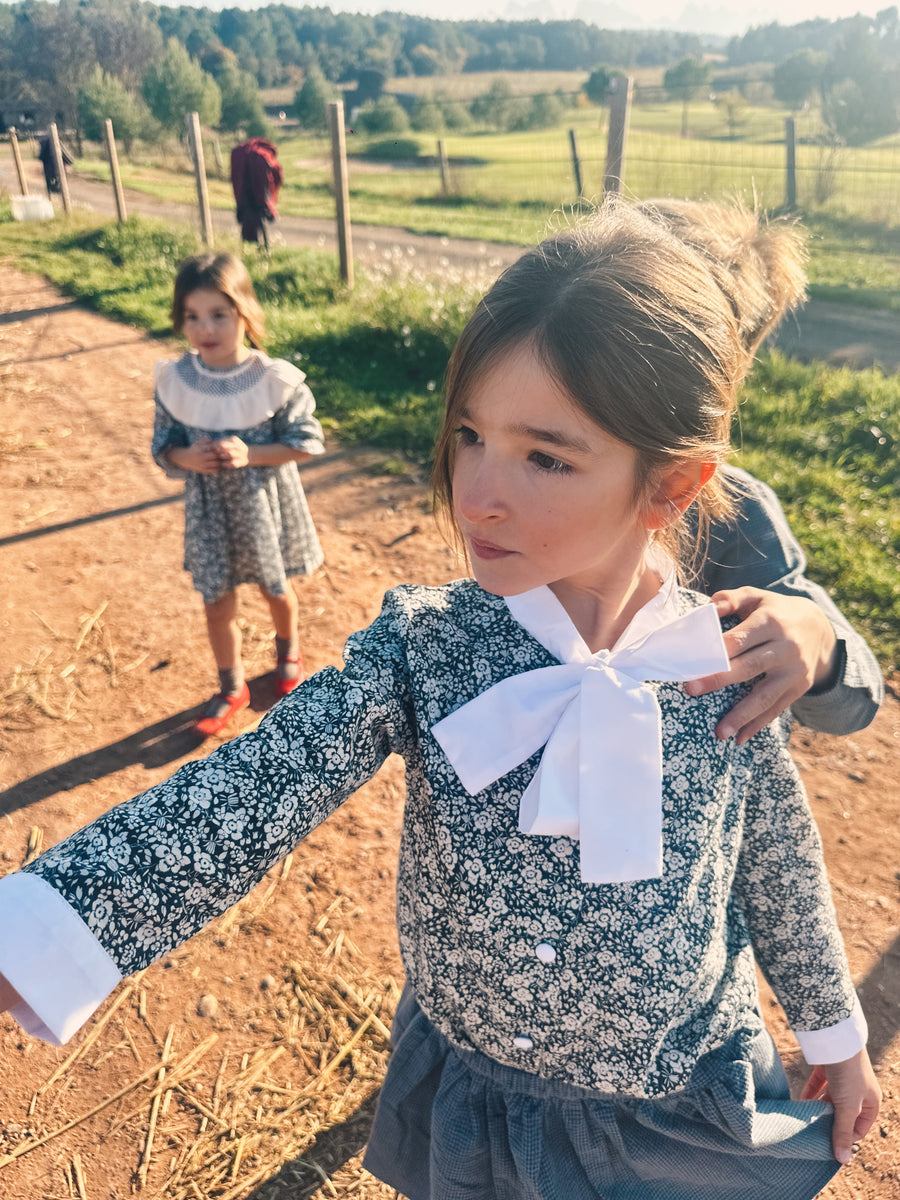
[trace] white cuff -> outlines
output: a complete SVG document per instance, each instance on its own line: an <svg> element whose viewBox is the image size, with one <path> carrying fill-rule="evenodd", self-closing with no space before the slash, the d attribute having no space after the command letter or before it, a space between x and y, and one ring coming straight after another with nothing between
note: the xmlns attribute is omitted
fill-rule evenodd
<svg viewBox="0 0 900 1200"><path fill-rule="evenodd" d="M24 1001L9 1011L27 1032L56 1044L63 1044L71 1038L122 979L120 971L77 912L41 877L28 873L13 873L0 879L0 970Z"/></svg>
<svg viewBox="0 0 900 1200"><path fill-rule="evenodd" d="M865 1047L868 1033L867 1024L857 995L851 1016L833 1026L824 1029L812 1031L793 1030L808 1065L827 1064L841 1062L853 1057Z"/></svg>

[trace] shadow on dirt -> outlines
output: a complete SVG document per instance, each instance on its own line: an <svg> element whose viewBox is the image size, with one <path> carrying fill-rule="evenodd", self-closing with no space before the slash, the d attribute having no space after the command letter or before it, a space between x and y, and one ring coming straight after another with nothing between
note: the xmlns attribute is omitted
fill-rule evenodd
<svg viewBox="0 0 900 1200"><path fill-rule="evenodd" d="M22 542L30 541L43 536L63 532L74 528L128 515L157 507L179 502L184 499L184 492L173 495L157 498L126 507L106 511L35 529L0 537L0 548Z"/></svg>
<svg viewBox="0 0 900 1200"><path fill-rule="evenodd" d="M897 1000L900 995L900 934L883 953L878 961L858 986L859 998L869 1026L868 1050L871 1058L876 1067L880 1064L885 1071L896 1064L881 1061L900 1028L900 1005Z"/></svg>
<svg viewBox="0 0 900 1200"><path fill-rule="evenodd" d="M138 345L143 337L135 337L113 342L99 343L88 346L83 346L73 342L73 348L54 354L23 357L19 356L13 359L0 359L0 366L22 366L26 364L59 361L68 361L88 355L99 353L112 349L122 349ZM2 316L0 316L0 324L2 324ZM148 337L157 335L147 334Z"/></svg>
<svg viewBox="0 0 900 1200"><path fill-rule="evenodd" d="M283 1200L287 1197L305 1195L331 1177L333 1173L364 1149L372 1126L379 1092L377 1091L343 1122L322 1132L304 1154L292 1161L284 1164L278 1172L248 1195L247 1200Z"/></svg>
<svg viewBox="0 0 900 1200"><path fill-rule="evenodd" d="M13 324L43 316L55 315L68 309L80 307L80 301L73 299L40 307L0 313L0 325Z"/></svg>
<svg viewBox="0 0 900 1200"><path fill-rule="evenodd" d="M165 766L196 751L205 742L192 727L204 706L200 705L168 717L120 740L47 769L20 782L0 793L0 817L24 808L56 794L61 794L110 775L127 767L139 764L149 770ZM248 682L251 692L251 709L262 715L277 701L271 672Z"/></svg>

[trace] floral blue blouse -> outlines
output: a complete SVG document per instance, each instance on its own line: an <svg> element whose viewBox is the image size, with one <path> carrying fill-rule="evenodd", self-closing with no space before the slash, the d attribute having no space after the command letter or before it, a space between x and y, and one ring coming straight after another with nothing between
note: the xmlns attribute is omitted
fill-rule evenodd
<svg viewBox="0 0 900 1200"><path fill-rule="evenodd" d="M740 1029L760 1030L753 951L797 1030L824 1030L848 1019L856 1003L822 863L818 834L780 727L771 726L742 747L712 736L717 717L737 699L735 689L692 700L678 683L652 684L662 712L664 772L664 869L660 879L596 886L581 882L578 843L567 837L524 836L517 827L519 799L539 760L539 753L474 797L468 795L429 730L439 719L508 675L554 664L553 656L514 620L504 601L466 580L436 588L400 587L387 594L380 618L347 642L344 671L326 667L274 708L255 732L242 735L75 834L29 866L71 904L124 974L144 966L187 938L248 891L272 865L369 778L392 751L406 759L408 793L400 854L397 907L401 950L408 980L424 1012L453 1045L545 1077L619 1095L654 1098L683 1087L699 1057ZM702 598L679 592L682 612Z"/></svg>
<svg viewBox="0 0 900 1200"><path fill-rule="evenodd" d="M175 361L159 363L156 375L155 412L152 455L168 476L185 480L185 511L184 566L206 603L212 603L242 583L257 583L273 595L284 595L289 577L312 573L324 559L295 462L274 466L250 466L204 475L174 467L165 455L170 448L188 446L202 438L221 438L236 435L249 445L281 443L314 455L323 453L322 427L314 416L315 402L302 372L290 364L255 351L234 368L214 370L204 366L196 353L188 353Z"/></svg>

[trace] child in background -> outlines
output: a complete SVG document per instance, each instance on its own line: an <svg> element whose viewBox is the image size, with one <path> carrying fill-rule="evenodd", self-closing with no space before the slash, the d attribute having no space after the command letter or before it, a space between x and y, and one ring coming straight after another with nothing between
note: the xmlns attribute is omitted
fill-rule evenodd
<svg viewBox="0 0 900 1200"><path fill-rule="evenodd" d="M465 328L447 369L445 418L436 453L435 488L468 553L475 577L434 588L403 586L389 592L377 621L348 641L343 672L328 667L305 682L258 727L121 806L0 882L0 998L30 1030L65 1040L123 975L148 964L225 910L396 752L407 761L407 797L398 876L398 928L407 981L394 1023L394 1046L365 1162L374 1175L416 1200L810 1200L876 1119L880 1093L865 1050L866 1031L837 928L817 832L779 720L745 743L716 737L716 722L747 685L691 698L683 682L723 670L728 662L716 609L677 581L678 529L693 504L700 530L729 506L717 476L728 449L737 388L749 365L735 306L705 261L657 221L624 204L606 204L590 222L545 239L499 277ZM759 1008L753 955L772 983L814 1073L809 1098L794 1102Z"/></svg>
<svg viewBox="0 0 900 1200"><path fill-rule="evenodd" d="M267 601L275 628L277 693L286 696L303 678L298 636L298 602L289 578L314 572L323 558L296 465L324 451L321 427L313 415L315 403L302 372L288 362L267 357L259 347L264 336L264 318L243 262L229 254L205 254L186 259L177 271L171 317L175 332L184 332L191 349L181 359L159 363L156 372L156 410L152 454L169 477L185 479L185 565L203 598L208 634L219 675L219 688L195 726L204 737L219 733L250 698L243 670L235 588L242 583L257 583Z"/></svg>

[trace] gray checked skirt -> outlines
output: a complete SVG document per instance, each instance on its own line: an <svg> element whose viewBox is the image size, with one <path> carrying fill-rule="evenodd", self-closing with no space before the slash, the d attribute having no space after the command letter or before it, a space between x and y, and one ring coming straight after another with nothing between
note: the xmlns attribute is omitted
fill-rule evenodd
<svg viewBox="0 0 900 1200"><path fill-rule="evenodd" d="M743 1030L699 1061L688 1089L656 1101L609 1097L503 1065L481 1054L456 1051L427 1019L408 987L401 998L392 1033L393 1051L364 1162L368 1171L412 1200L777 1200L811 1200L839 1170L831 1149L832 1107L819 1101L791 1101L783 1067L770 1036Z"/></svg>

